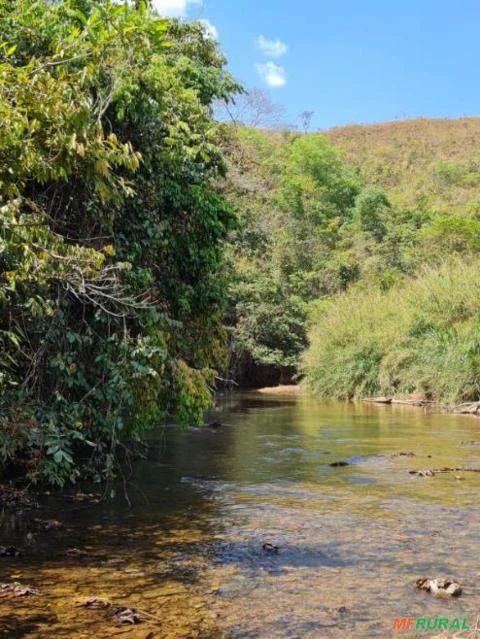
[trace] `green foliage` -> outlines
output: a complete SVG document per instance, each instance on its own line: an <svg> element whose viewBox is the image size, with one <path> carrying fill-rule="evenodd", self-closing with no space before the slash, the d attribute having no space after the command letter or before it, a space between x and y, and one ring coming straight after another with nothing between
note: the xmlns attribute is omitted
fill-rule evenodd
<svg viewBox="0 0 480 639"><path fill-rule="evenodd" d="M316 223L322 223L332 218L339 218L341 222L347 221L350 217L355 198L360 190L360 180L352 169L343 162L340 152L329 144L323 135L312 135L296 138L290 146L283 182L284 196L284 205L292 214L297 216L306 215Z"/></svg>
<svg viewBox="0 0 480 639"><path fill-rule="evenodd" d="M379 242L383 241L387 233L386 225L384 219L390 208L390 204L386 195L383 191L375 187L371 188L365 189L356 197L354 215L358 225L361 230L371 233L375 240Z"/></svg>
<svg viewBox="0 0 480 639"><path fill-rule="evenodd" d="M136 9L126 4L81 0L0 2L0 426L0 456L4 465L22 455L30 477L62 484L88 475L99 481L115 474L117 445L140 438L147 426L177 414L182 423L201 422L211 396L212 370L223 364L225 352L221 322L226 295L221 243L236 221L224 199L215 193L212 182L226 172L219 148L217 128L209 116L215 99L227 99L238 88L224 68L225 60L198 24L184 24L159 18L141 1Z"/></svg>
<svg viewBox="0 0 480 639"><path fill-rule="evenodd" d="M316 390L324 396L349 397L386 392L414 392L432 394L445 400L467 395L476 384L469 351L469 337L455 326L455 332L439 333L427 313L409 328L408 311L404 310L403 291L419 304L428 304L408 282L428 265L447 274L449 266L442 266L453 254L474 255L479 249L480 230L475 199L460 214L431 207L434 189L471 189L476 182L477 164L474 158L444 159L432 166L421 140L415 140L408 161L425 179L415 198L399 198L398 189L408 169L402 155L403 138L388 143L382 137L385 126L392 133L393 124L371 129L352 127L314 136L244 129L230 130L224 141L231 170L226 191L237 212L241 224L231 235L228 250L232 271L228 319L236 355L246 353L258 364L294 367L306 347L307 353L302 368ZM400 337L425 324L431 341L391 350ZM445 371L445 386L435 383L435 372L450 366L451 372ZM329 141L337 140L358 170L347 163L343 152ZM412 362L413 355L425 348L421 366ZM374 152L375 168L369 164L369 144ZM417 189L416 176L410 176L410 189ZM324 310L309 315L309 305ZM428 163L430 184L426 182L424 168ZM455 386L450 378L456 373L461 381ZM398 123L402 131L415 123ZM360 165L354 153L359 153L365 164ZM446 364L439 362L442 351ZM432 379L426 373L431 365ZM374 146L380 138L383 146ZM427 352L433 356L427 364Z"/></svg>
<svg viewBox="0 0 480 639"><path fill-rule="evenodd" d="M294 367L308 342L308 304L315 299L343 291L359 279L382 281L385 289L409 269L415 254L408 254L417 241L418 216L407 211L394 212L385 193L377 188L366 188L355 170L346 164L340 152L329 144L323 135L300 136L291 134L272 134L246 128L230 131L224 142L230 167L227 195L238 213L239 227L230 236L228 251L232 268L232 282L230 288L229 322L237 354L246 352L257 364Z"/></svg>
<svg viewBox="0 0 480 639"><path fill-rule="evenodd" d="M309 384L322 396L338 397L343 399L377 394L398 395L414 393L420 396L453 403L478 399L480 391L480 368L479 281L480 265L477 260L468 262L457 259L423 271L419 277L394 286L388 291L352 289L346 294L323 303L313 314L311 345L304 358L303 364Z"/></svg>
<svg viewBox="0 0 480 639"><path fill-rule="evenodd" d="M293 293L293 286L286 290L282 290L281 286L272 273L262 273L262 264L257 263L254 270L246 269L242 272L238 272L236 282L231 285L232 304L235 312L235 324L233 332L237 351L249 353L255 362L272 366L296 366L298 358L306 344L306 308L301 298Z"/></svg>
<svg viewBox="0 0 480 639"><path fill-rule="evenodd" d="M423 236L427 246L437 251L458 252L464 253L472 251L474 252L480 250L480 220L475 218L451 215L452 216L438 216L424 229Z"/></svg>

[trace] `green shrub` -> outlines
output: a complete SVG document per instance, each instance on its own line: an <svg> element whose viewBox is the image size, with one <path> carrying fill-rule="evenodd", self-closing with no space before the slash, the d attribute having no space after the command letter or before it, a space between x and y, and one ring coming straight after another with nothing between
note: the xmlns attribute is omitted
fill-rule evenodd
<svg viewBox="0 0 480 639"><path fill-rule="evenodd" d="M376 394L394 394L419 393L426 397L450 403L479 399L480 393L480 262L455 260L443 263L438 269L426 268L418 278L396 284L386 292L356 288L323 304L312 312L311 344L303 359L303 367L308 384L321 396L331 396L344 399Z"/></svg>

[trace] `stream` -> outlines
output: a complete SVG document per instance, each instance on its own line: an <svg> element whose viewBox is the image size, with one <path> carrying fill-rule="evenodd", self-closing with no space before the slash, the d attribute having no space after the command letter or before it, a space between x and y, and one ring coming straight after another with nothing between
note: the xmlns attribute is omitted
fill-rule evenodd
<svg viewBox="0 0 480 639"><path fill-rule="evenodd" d="M474 417L434 413L422 408L317 401L308 397L234 393L220 399L209 420L222 422L222 427L185 430L165 426L149 434L148 459L136 462L125 484L132 506L127 505L120 485L115 498L103 502L93 498L73 501L65 494L39 495L39 509L4 509L0 521L0 544L22 549L22 557L0 557L0 581L29 584L40 593L16 598L0 596L0 639L108 639L122 636L131 639L190 638L227 639L422 637L475 638L474 626L480 611L480 566L477 554L480 540L480 473L460 472L424 477L410 474L409 470L445 467L480 467L480 421ZM393 631L393 620L399 617L466 618L471 630L427 632ZM464 589L460 598L438 599L414 586L418 577L455 577ZM144 622L120 625L109 614L116 605L139 610ZM63 529L39 530L35 518L61 520ZM112 604L106 609L84 607L85 599L96 597ZM349 462L347 466L330 466L337 461Z"/></svg>

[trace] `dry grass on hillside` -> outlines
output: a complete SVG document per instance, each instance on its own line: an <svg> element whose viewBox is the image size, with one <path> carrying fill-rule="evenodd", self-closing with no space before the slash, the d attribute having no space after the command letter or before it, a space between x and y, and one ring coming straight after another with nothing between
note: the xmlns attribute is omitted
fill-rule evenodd
<svg viewBox="0 0 480 639"><path fill-rule="evenodd" d="M480 211L480 118L471 117L459 119L420 119L371 125L353 125L332 129L325 133L330 142L343 149L349 162L360 167L367 182L386 189L395 203L410 206L424 204L446 212L457 212L477 215Z"/></svg>

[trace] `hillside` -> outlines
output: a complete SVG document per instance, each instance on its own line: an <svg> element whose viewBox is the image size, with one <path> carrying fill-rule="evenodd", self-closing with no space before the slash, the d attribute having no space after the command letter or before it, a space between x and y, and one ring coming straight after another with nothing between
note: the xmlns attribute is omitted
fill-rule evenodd
<svg viewBox="0 0 480 639"><path fill-rule="evenodd" d="M392 205L388 219L393 238L400 226L402 208L418 216L419 226L412 239L410 259L395 265L396 273L387 287L380 271L365 273L366 252L360 260L362 275L346 291L319 301L310 314L309 346L303 358L303 368L309 384L319 396L347 398L378 394L403 396L411 394L452 404L478 400L480 395L480 333L478 295L480 264L478 257L480 225L480 118L467 118L458 120L417 120L368 126L352 126L330 130L326 136L331 144L344 151L346 161L359 168L365 184L385 190ZM401 248L404 241L397 236L396 241ZM346 232L352 238L352 228Z"/></svg>
<svg viewBox="0 0 480 639"><path fill-rule="evenodd" d="M325 133L330 143L344 150L348 162L359 167L367 184L374 185L386 190L393 203L400 206L432 208L445 212L476 214L480 212L480 117L470 117L458 119L419 119L370 125L353 125L331 129Z"/></svg>

